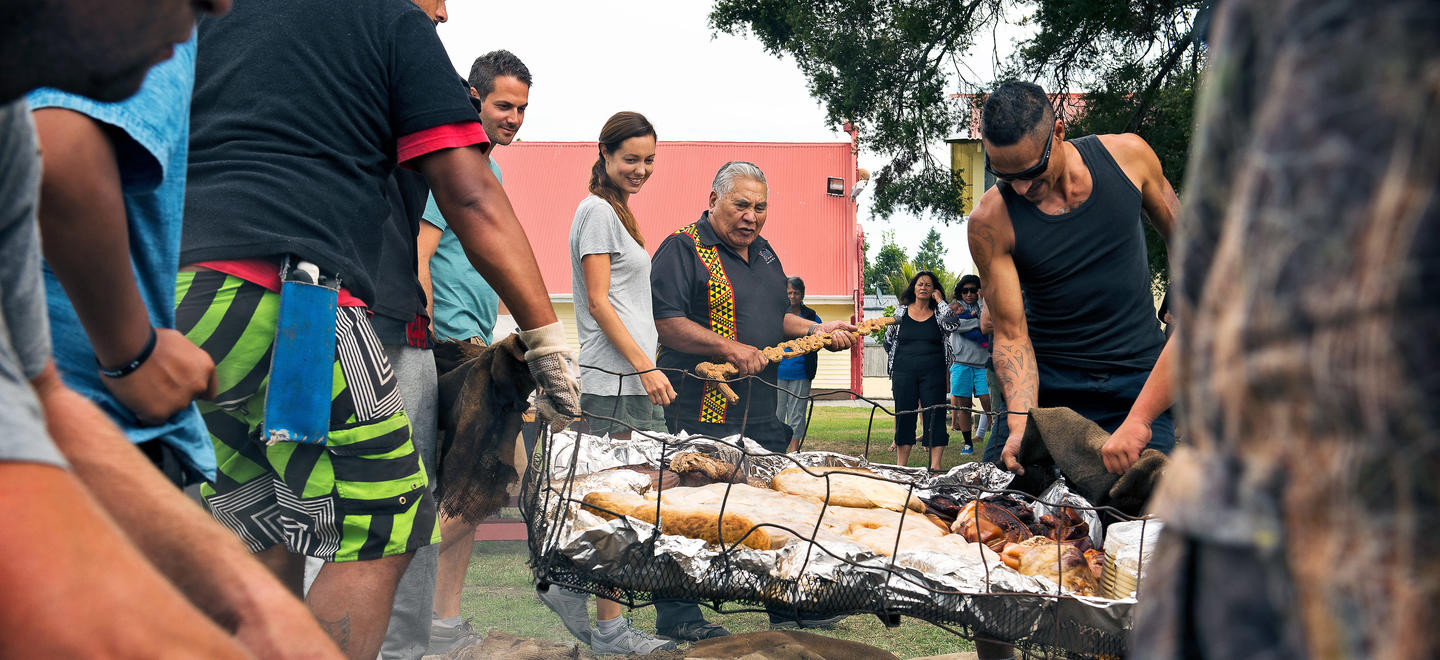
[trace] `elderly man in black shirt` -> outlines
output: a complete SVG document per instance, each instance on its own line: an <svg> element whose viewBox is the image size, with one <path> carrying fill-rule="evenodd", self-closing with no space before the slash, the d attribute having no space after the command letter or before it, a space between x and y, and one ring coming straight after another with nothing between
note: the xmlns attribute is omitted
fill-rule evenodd
<svg viewBox="0 0 1440 660"><path fill-rule="evenodd" d="M777 254L760 234L766 222L768 188L762 171L752 163L737 161L724 164L713 181L709 209L695 222L667 237L653 257L651 274L653 309L661 345L657 362L658 367L691 370L702 361L727 361L739 368L739 376L758 374L762 382L740 382L733 385L741 400L730 406L715 388L672 372L670 378L680 396L667 416L672 431L682 430L722 437L742 432L771 451L784 452L791 432L774 417L777 364L768 363L757 347L770 346L789 338L819 333L833 333L830 350L843 350L853 346L852 325L842 322L817 323L787 312L786 276Z"/></svg>
<svg viewBox="0 0 1440 660"><path fill-rule="evenodd" d="M657 361L659 367L691 371L701 361L726 361L737 367L739 376L759 375L761 383L751 380L732 384L741 400L731 406L713 385L669 371L669 376L679 396L666 414L670 430L724 437L742 433L770 451L783 452L789 444L791 429L775 417L777 363L768 363L757 347L774 345L783 339L831 332L830 350L846 350L854 344L853 325L839 321L817 323L788 312L787 278L777 255L761 234L767 219L768 189L763 172L751 162L733 161L722 166L713 180L708 209L693 223L668 236L653 256L651 275L653 311L661 345ZM657 633L671 639L697 639L726 634L723 628L704 621L696 604L682 601L657 602ZM771 613L772 625L794 618ZM829 622L801 619L798 625L808 627Z"/></svg>

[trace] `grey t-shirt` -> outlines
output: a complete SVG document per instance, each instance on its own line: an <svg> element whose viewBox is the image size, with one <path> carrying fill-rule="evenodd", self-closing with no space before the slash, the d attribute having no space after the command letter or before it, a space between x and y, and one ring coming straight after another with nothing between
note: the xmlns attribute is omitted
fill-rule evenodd
<svg viewBox="0 0 1440 660"><path fill-rule="evenodd" d="M592 194L582 201L576 211L569 237L572 271L572 290L581 350L579 359L583 392L605 396L646 394L638 376L622 377L590 368L597 367L620 373L631 373L635 369L610 342L588 310L589 304L581 261L584 256L594 254L609 254L611 258L609 300L624 327L642 350L653 359L659 342L653 318L650 285L650 259L646 251L629 234L608 202Z"/></svg>
<svg viewBox="0 0 1440 660"><path fill-rule="evenodd" d="M36 210L40 172L39 152L28 108L22 100L0 106L0 313L0 389L0 461L23 461L65 465L64 461L47 434L40 405L29 382L43 371L51 351L42 276Z"/></svg>

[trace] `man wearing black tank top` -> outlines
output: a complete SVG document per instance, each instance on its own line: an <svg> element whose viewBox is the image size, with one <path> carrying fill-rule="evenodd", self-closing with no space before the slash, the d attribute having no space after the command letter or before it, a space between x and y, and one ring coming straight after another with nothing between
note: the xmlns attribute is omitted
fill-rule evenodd
<svg viewBox="0 0 1440 660"><path fill-rule="evenodd" d="M1134 134L1088 136L1066 141L1064 123L1056 118L1045 92L1034 84L1010 81L999 86L986 100L981 121L987 169L999 182L983 196L969 220L969 246L986 287L984 295L995 324L993 359L1012 415L1001 416L984 457L1022 475L1025 470L1015 459L1028 417L1018 414L1032 407L1068 406L1113 433L1102 452L1110 472L1124 473L1147 446L1168 453L1175 444L1170 413L1170 352L1154 312L1141 211L1164 238L1172 234L1180 202L1148 143Z"/></svg>

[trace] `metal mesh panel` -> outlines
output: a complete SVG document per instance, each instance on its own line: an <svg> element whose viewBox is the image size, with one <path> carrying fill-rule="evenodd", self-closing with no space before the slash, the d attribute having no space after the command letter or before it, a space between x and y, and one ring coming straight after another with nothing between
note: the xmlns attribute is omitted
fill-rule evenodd
<svg viewBox="0 0 1440 660"><path fill-rule="evenodd" d="M575 459L561 478L552 478L552 435L544 424L536 424L537 444L522 483L521 510L530 531L531 565L538 580L592 593L636 608L667 598L694 599L720 612L770 612L810 617L839 614L872 614L893 627L903 615L924 620L968 639L979 637L1016 643L1017 650L1034 657L1123 657L1129 622L1129 607L1121 618L1093 616L1099 608L1059 593L1020 593L997 591L990 583L988 565L984 589L970 592L945 589L912 568L895 565L893 554L885 564L854 562L816 542L809 545L806 563L821 553L846 564L845 569L819 577L802 572L799 579L780 578L757 568L738 542L720 547L698 579L684 571L678 559L656 551L659 527L642 526L648 535L598 539L624 558L605 571L586 569L556 549L562 529L564 503L581 501L573 489ZM674 439L632 428L619 419L585 411L583 417L621 424L631 429L633 438L652 437L668 456ZM1029 495L1015 491L974 486L949 491L970 498L1006 494L1033 501ZM753 376L727 380L740 393L776 387ZM866 437L867 453L877 411L892 418L896 413L875 402L858 396L872 405ZM1106 521L1134 520L1111 507L1070 507L1095 511ZM684 372L681 385L694 387L706 379ZM733 454L743 462L758 456L738 446ZM874 477L909 487L913 495L917 483ZM787 530L799 537L813 539L815 531ZM806 396L813 415L813 399L830 391ZM709 436L691 435L691 439L721 440ZM752 529L780 526L761 522Z"/></svg>

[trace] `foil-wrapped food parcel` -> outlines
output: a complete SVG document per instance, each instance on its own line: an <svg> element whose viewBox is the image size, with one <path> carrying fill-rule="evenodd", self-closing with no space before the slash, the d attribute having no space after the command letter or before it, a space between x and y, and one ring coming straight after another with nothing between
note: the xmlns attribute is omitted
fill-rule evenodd
<svg viewBox="0 0 1440 660"><path fill-rule="evenodd" d="M872 612L877 601L888 612L958 623L1015 642L1055 633L1057 618L1072 619L1067 629L1080 640L1046 639L1044 645L1086 652L1112 653L1128 628L1142 557L1126 550L1125 575L1105 576L1106 567L1115 572L1116 553L1104 553L1099 516L1060 480L1037 499L1002 492L1013 476L993 465L973 462L933 476L927 470L868 463L865 459L826 452L770 453L751 440L637 432L629 440L566 432L549 435L532 487L536 500L531 528L539 533L537 568L546 556L559 557L595 582L622 589L657 591L657 585L637 578L636 562L652 561L674 567L692 583L677 590L699 598L735 597L735 589L714 589L720 564L727 579L757 586L757 601L815 612L833 608ZM1037 595L1031 607L988 607L999 595ZM1141 520L1124 538L1153 540L1160 523ZM838 599L837 590L864 590Z"/></svg>

